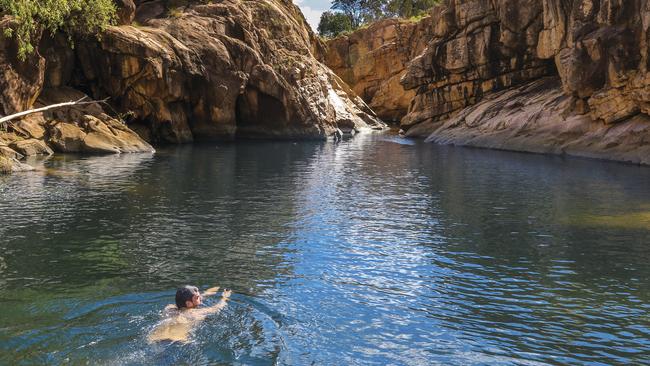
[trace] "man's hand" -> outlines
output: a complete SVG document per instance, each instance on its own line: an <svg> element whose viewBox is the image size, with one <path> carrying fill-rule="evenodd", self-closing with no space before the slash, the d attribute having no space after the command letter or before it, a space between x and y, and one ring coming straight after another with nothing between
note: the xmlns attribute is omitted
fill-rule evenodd
<svg viewBox="0 0 650 366"><path fill-rule="evenodd" d="M224 289L222 296L222 299L226 300L229 299L232 293L232 290L228 289Z"/></svg>

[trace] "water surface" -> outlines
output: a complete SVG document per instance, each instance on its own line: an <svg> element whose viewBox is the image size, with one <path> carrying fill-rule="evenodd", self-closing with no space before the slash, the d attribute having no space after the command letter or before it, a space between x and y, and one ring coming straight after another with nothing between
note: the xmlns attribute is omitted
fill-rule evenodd
<svg viewBox="0 0 650 366"><path fill-rule="evenodd" d="M157 154L93 157L59 156L37 164L43 171L0 178L0 364L112 364L371 365L444 365L649 364L650 346L650 168L588 160L438 146L372 133L339 143L297 142L243 142L162 148ZM175 286L186 284L231 286L236 293L225 311L208 319L193 335L189 344L146 344L146 335L159 320L162 308L173 300Z"/></svg>

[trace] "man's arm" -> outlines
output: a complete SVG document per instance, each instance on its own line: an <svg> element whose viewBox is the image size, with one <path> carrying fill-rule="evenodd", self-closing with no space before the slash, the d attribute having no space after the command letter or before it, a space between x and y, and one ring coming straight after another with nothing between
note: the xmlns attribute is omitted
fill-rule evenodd
<svg viewBox="0 0 650 366"><path fill-rule="evenodd" d="M220 287L218 286L214 287L213 287L206 290L205 291L202 295L203 296L210 296L214 295L219 292Z"/></svg>
<svg viewBox="0 0 650 366"><path fill-rule="evenodd" d="M198 320L202 320L209 315L218 313L226 306L229 299L232 293L231 289L225 289L223 292L222 297L218 303L212 306L194 310L192 313L193 317Z"/></svg>

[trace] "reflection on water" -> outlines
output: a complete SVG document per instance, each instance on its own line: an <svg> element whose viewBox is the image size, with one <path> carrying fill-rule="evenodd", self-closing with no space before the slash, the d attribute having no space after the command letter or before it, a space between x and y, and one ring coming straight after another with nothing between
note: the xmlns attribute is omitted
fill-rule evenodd
<svg viewBox="0 0 650 366"><path fill-rule="evenodd" d="M437 146L374 133L337 144L310 142L265 142L185 146L163 149L156 154L89 157L66 156L42 161L41 173L0 177L0 307L0 363L195 364L410 364L473 364L644 363L650 350L650 169L595 161ZM159 319L162 308L173 300L175 286L186 283L233 287L233 300L221 314L210 318L193 334L190 344L146 344L146 335Z"/></svg>

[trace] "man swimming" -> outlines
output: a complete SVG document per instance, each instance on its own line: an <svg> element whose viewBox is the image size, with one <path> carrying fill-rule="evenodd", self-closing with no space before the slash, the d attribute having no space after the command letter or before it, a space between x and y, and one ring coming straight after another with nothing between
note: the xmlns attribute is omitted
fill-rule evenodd
<svg viewBox="0 0 650 366"><path fill-rule="evenodd" d="M225 289L220 300L217 304L207 307L199 307L202 303L203 297L218 294L219 287L208 288L202 295L198 288L193 286L183 286L176 291L175 304L167 305L162 313L167 317L157 325L151 332L148 337L149 342L153 342L165 340L184 342L186 343L192 330L209 315L218 313L226 306L231 294L231 290Z"/></svg>

